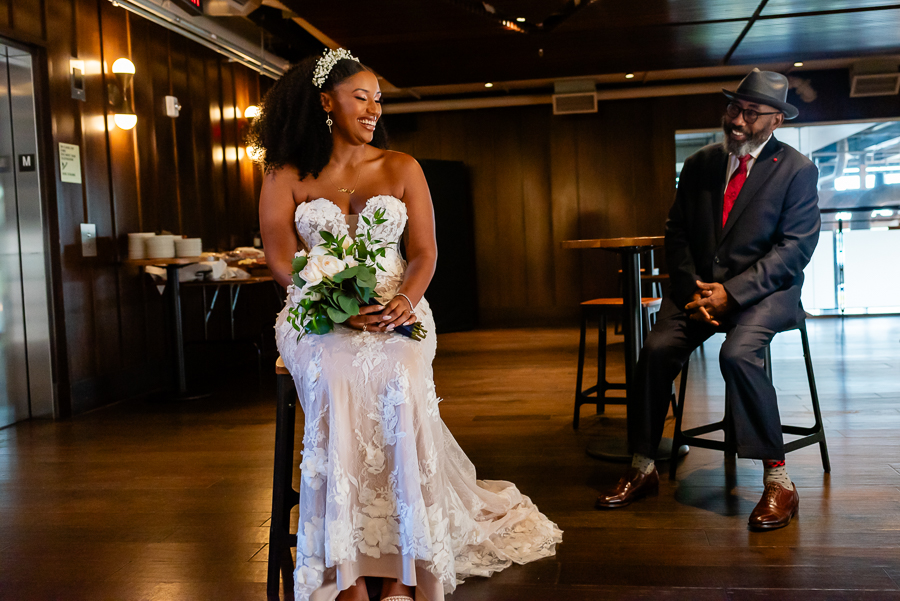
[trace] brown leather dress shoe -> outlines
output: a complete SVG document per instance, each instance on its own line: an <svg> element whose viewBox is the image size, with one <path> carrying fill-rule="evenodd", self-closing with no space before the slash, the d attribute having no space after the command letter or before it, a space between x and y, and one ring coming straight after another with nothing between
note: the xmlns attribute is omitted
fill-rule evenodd
<svg viewBox="0 0 900 601"><path fill-rule="evenodd" d="M796 485L792 483L792 489L788 489L776 482L769 482L765 487L762 497L749 517L749 525L752 530L766 530L782 528L788 525L793 517L797 514L799 505L799 496L796 489Z"/></svg>
<svg viewBox="0 0 900 601"><path fill-rule="evenodd" d="M594 506L599 509L624 507L641 498L650 495L657 494L659 489L659 475L655 467L649 474L645 474L632 466L620 479L615 488L608 492L599 496Z"/></svg>

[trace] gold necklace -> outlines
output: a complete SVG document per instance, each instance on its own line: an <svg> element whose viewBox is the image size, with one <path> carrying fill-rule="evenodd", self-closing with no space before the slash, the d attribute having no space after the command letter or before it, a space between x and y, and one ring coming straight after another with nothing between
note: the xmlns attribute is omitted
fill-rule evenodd
<svg viewBox="0 0 900 601"><path fill-rule="evenodd" d="M334 187L336 188L338 192L350 194L352 195L354 193L360 177L361 171L361 164L357 171L357 176L353 188L344 188L338 187L328 173L326 171L326 176Z"/></svg>

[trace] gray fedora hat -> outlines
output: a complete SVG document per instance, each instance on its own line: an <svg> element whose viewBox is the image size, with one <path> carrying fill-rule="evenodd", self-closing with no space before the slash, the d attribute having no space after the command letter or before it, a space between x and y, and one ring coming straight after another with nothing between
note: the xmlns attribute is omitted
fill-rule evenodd
<svg viewBox="0 0 900 601"><path fill-rule="evenodd" d="M768 71L760 71L755 67L741 82L736 90L732 92L723 88L724 95L730 99L738 99L773 106L783 113L787 120L796 118L799 114L798 109L786 101L789 84L787 77L779 73Z"/></svg>

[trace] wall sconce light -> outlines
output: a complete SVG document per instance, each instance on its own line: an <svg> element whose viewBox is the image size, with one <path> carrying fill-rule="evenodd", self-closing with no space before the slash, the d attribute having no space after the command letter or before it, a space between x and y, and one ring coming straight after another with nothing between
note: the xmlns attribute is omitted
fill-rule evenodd
<svg viewBox="0 0 900 601"><path fill-rule="evenodd" d="M254 105L250 105L245 109L244 114L244 118L249 119L247 120L256 118L259 114L260 110L258 106Z"/></svg>
<svg viewBox="0 0 900 601"><path fill-rule="evenodd" d="M125 58L119 58L113 64L111 70L114 76L115 81L108 84L108 99L114 113L114 121L118 127L124 130L132 129L136 125L137 119L132 103L131 86L135 71L134 63Z"/></svg>

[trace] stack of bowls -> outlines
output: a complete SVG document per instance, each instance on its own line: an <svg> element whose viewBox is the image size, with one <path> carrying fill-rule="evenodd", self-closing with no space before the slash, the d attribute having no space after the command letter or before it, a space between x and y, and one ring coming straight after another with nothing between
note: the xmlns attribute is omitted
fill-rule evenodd
<svg viewBox="0 0 900 601"><path fill-rule="evenodd" d="M176 257L197 257L201 255L202 251L202 240L199 238L178 238L174 240L175 248Z"/></svg>
<svg viewBox="0 0 900 601"><path fill-rule="evenodd" d="M145 242L146 240L155 236L155 234L151 232L152 233L128 233L128 258L131 260L138 260L143 259L147 256L145 250Z"/></svg>
<svg viewBox="0 0 900 601"><path fill-rule="evenodd" d="M167 258L175 258L175 245L174 240L177 236L169 235L159 235L146 239L146 258L150 259Z"/></svg>

